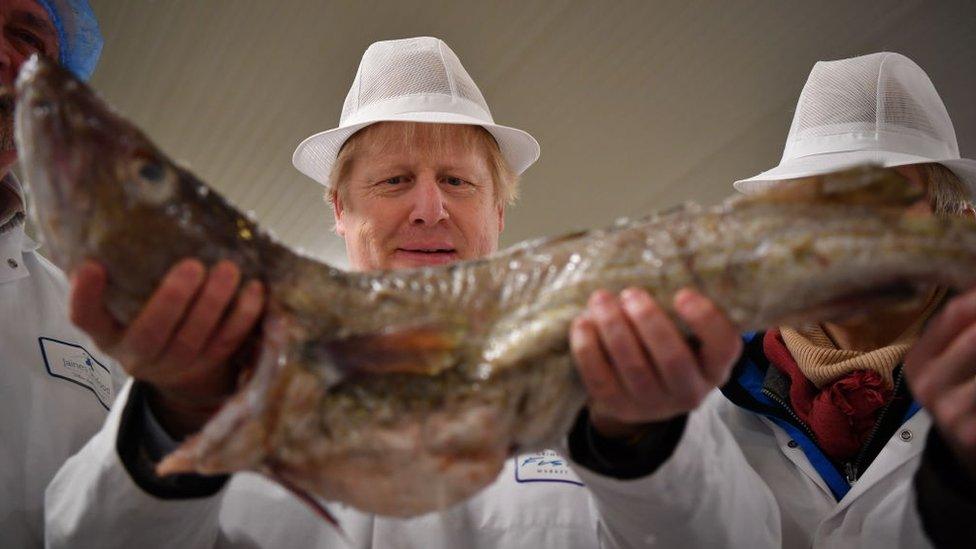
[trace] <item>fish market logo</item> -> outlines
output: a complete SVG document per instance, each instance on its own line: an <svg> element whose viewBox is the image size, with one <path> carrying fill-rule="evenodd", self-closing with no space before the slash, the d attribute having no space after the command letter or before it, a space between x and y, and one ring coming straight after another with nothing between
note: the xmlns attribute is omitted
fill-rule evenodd
<svg viewBox="0 0 976 549"><path fill-rule="evenodd" d="M112 377L110 371L93 357L85 348L79 345L40 336L39 341L47 372L53 377L63 379L89 389L96 397L101 405L108 409L113 397Z"/></svg>
<svg viewBox="0 0 976 549"><path fill-rule="evenodd" d="M517 455L515 459L515 478L518 483L539 482L558 482L584 486L582 482L569 466L564 458L556 452L551 450L545 450L538 453Z"/></svg>
<svg viewBox="0 0 976 549"><path fill-rule="evenodd" d="M523 459L521 466L533 465L540 468L540 469L548 467L550 469L542 469L553 473L556 469L565 465L564 461L560 458L547 458L544 456L534 456Z"/></svg>

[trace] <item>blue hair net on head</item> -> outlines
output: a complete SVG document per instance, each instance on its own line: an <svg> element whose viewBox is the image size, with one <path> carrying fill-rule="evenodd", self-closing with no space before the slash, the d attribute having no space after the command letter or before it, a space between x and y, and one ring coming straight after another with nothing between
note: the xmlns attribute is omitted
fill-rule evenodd
<svg viewBox="0 0 976 549"><path fill-rule="evenodd" d="M101 52L103 40L95 15L87 0L35 0L46 9L58 34L60 51L59 56L59 63L83 80L88 80L94 70Z"/></svg>

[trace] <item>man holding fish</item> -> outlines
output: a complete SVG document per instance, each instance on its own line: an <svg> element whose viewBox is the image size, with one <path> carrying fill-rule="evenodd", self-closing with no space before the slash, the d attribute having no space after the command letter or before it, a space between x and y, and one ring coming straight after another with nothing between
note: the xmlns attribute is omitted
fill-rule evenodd
<svg viewBox="0 0 976 549"><path fill-rule="evenodd" d="M767 333L770 348L754 356L755 336L743 343L718 308L690 289L677 295L675 308L701 344L693 348L645 292L595 293L586 312L574 325L570 340L591 401L571 431L562 455L552 452L511 462L495 484L471 500L446 511L403 521L371 516L332 506L354 544L382 547L525 546L639 546L647 544L706 546L890 545L919 546L938 521L930 496L948 494L945 479L933 474L933 459L950 464L963 482L974 452L967 436L974 401L944 404L945 390L922 392L946 438L934 435L923 460L920 440L898 465L922 462L917 499L911 489L913 467L863 480L860 500L833 482L829 469L846 457L829 443L863 435L815 429L802 442L803 417L794 424L756 405L743 376L762 374L803 387L806 366L768 366L773 356L800 354ZM137 541L184 545L329 543L337 534L305 513L282 490L255 476L158 478L152 473L152 461L174 446L174 440L200 428L235 376L225 362L258 317L262 295L250 282L235 301L239 277L232 265L219 265L208 274L192 259L176 267L131 326L118 326L101 306L104 272L92 263L78 269L72 302L73 318L144 383L110 418L101 434L64 468L49 490L49 530L53 544L129 545ZM494 124L482 97L453 54L440 40L424 38L374 44L367 52L343 111L340 127L308 138L295 152L295 166L324 185L353 267L360 270L405 268L478 258L494 251L517 175L537 159L538 147L527 133ZM906 375L913 385L969 389L974 344L963 342L957 354L932 367L929 352L907 362ZM880 364L855 357L854 366L818 368L842 373L824 382L873 383L885 404L902 393L892 369L901 357ZM939 348L972 322L965 312L968 294L954 301L955 321L943 321L922 337L915 349ZM910 418L899 439L907 443L928 427L928 415L909 405L898 417ZM925 304L902 316L911 338L942 296L934 290ZM840 345L876 347L888 342L884 336L862 342L869 330L825 327L820 331L857 334ZM782 413L812 417L791 393ZM865 462L851 461L850 489ZM865 369L877 374L869 381L846 378ZM723 396L714 390L728 379L734 365L736 375ZM87 498L111 493L111 508ZM416 90L418 83L450 91ZM549 470L522 468L543 461ZM574 463L572 471L561 469L567 457ZM809 470L818 455L823 469ZM112 530L112 540L94 537ZM929 161L949 163L950 155ZM955 509L967 503L963 492Z"/></svg>
<svg viewBox="0 0 976 549"><path fill-rule="evenodd" d="M34 52L57 60L83 79L89 77L99 57L101 38L93 15L86 1L3 0L0 4L0 152L0 336L3 361L0 389L0 508L0 547L42 547L44 490L63 462L80 448L100 428L124 374L66 319L67 284L62 273L37 252L38 245L25 234L25 195L12 169L18 157L14 142L12 85L22 63Z"/></svg>
<svg viewBox="0 0 976 549"><path fill-rule="evenodd" d="M261 292L252 292L230 263L219 264L207 274L200 263L192 260L176 266L131 326L119 327L100 303L105 274L91 263L76 270L71 316L128 367L143 389L120 410L107 428L73 464L100 463L104 466L79 475L70 465L49 492L51 543L127 544L141 538L185 545L209 544L221 539L246 540L263 545L288 545L299 539L336 539L338 532L314 519L298 500L263 478L248 473L226 478L185 477L175 480L155 478L150 463L127 462L114 449L118 445L144 448L131 455L159 457L174 446L173 440L198 430L236 376L225 360L252 327L261 309ZM431 37L376 43L366 52L338 128L309 138L296 150L295 164L326 186L338 233L345 238L351 266L356 270L398 269L480 258L496 250L507 206L515 197L518 175L538 158L538 144L526 132L494 124L480 92L446 44ZM524 546L594 547L609 535L635 540L650 534L642 528L607 533L590 493L601 484L620 482L602 474L583 482L557 451L538 454L521 454L509 460L495 484L470 501L447 510L405 521L360 513L336 504L329 507L355 545L382 547ZM593 412L594 430L582 419L573 438L588 448L608 443L604 454L594 459L611 468L618 452L623 474L638 466L631 452L654 456L653 439L671 440L681 431L669 422L658 430L648 421L666 416L669 410L634 408L629 411L642 426L632 431L610 413ZM736 332L715 312L706 315L696 294L686 294L681 305L699 307L687 316L711 358L699 377L688 376L688 386L710 376L715 387L741 348ZM97 510L97 519L77 505L101 489L118 493L120 503L130 495L141 502L123 505L128 511ZM663 389L654 401L662 408L686 410L682 403ZM729 544L755 544L759 539L746 532L724 539ZM112 540L96 539L87 533L109 527L116 532ZM622 451L615 446L617 438L629 437ZM711 352L723 334L727 346ZM769 513L763 501L752 512ZM423 81L424 90L409 87L410 82ZM109 485L122 480L119 493ZM275 516L257 520L273 508ZM102 521L118 521L118 529ZM235 300L239 285L246 288Z"/></svg>

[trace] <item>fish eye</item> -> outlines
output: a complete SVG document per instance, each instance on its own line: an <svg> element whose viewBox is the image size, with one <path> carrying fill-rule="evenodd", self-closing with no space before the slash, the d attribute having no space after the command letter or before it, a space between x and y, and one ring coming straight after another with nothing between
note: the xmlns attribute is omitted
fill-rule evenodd
<svg viewBox="0 0 976 549"><path fill-rule="evenodd" d="M163 181L165 174L165 168L161 163L151 160L145 160L138 169L139 176L143 179L150 182L157 183Z"/></svg>
<svg viewBox="0 0 976 549"><path fill-rule="evenodd" d="M145 152L136 152L133 161L129 165L130 172L129 176L134 185L131 189L141 201L150 204L158 205L170 200L178 190L178 175L168 164L165 160L151 153Z"/></svg>

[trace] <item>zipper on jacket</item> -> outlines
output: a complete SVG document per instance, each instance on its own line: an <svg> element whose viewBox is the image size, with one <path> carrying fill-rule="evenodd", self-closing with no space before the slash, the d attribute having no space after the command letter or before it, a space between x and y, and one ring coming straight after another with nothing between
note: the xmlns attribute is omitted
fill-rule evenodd
<svg viewBox="0 0 976 549"><path fill-rule="evenodd" d="M764 395L774 402L784 411L789 415L795 425L803 429L803 430L810 440L816 442L817 439L811 428L800 418L788 403L787 403L780 397L767 388L764 387L761 392Z"/></svg>
<svg viewBox="0 0 976 549"><path fill-rule="evenodd" d="M883 424L887 414L901 391L901 387L904 381L904 370L901 368L895 381L892 396L888 403L883 407L873 428L854 461L845 463L845 476L849 486L856 483L861 473L861 467L866 455Z"/></svg>

